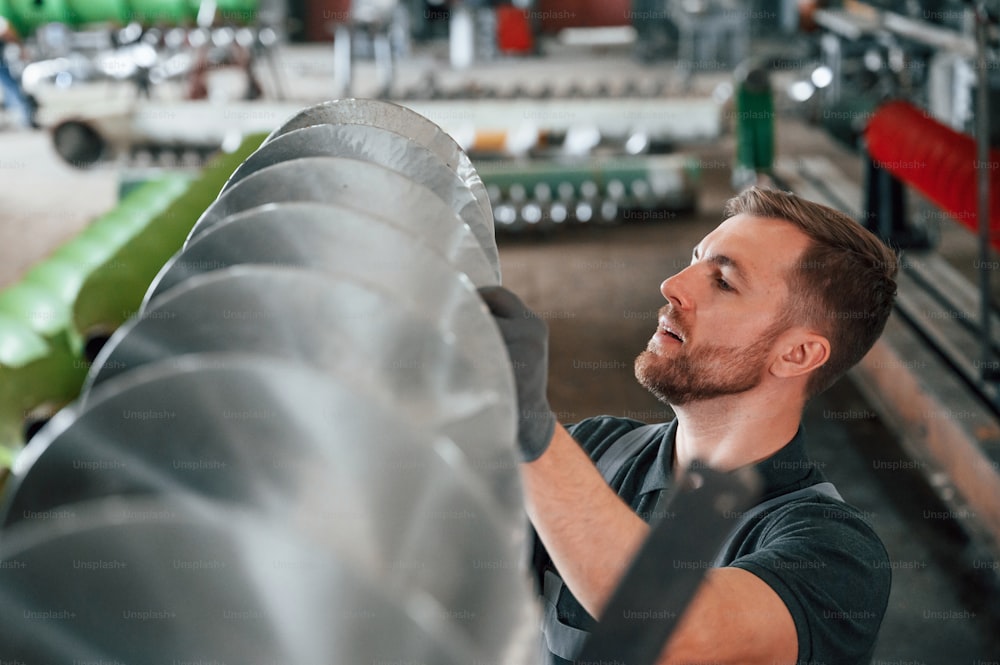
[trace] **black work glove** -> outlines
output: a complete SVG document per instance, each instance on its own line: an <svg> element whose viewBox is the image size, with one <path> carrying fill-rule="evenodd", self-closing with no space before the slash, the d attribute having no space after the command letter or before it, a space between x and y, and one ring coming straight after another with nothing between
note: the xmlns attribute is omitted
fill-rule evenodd
<svg viewBox="0 0 1000 665"><path fill-rule="evenodd" d="M515 376L519 414L518 442L523 462L534 461L545 452L553 436L556 424L556 417L549 405L547 398L548 330L545 322L533 312L512 292L501 286L479 288L480 295L493 315L504 339Z"/></svg>

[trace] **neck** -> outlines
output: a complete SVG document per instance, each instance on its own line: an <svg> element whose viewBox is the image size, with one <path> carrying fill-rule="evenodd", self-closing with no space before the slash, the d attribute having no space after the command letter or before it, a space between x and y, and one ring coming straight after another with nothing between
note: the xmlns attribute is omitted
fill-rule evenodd
<svg viewBox="0 0 1000 665"><path fill-rule="evenodd" d="M675 444L675 468L679 473L696 459L714 469L728 471L766 459L786 445L794 436L801 422L802 399L791 399L785 394L775 394L781 391L755 391L672 407L678 420ZM780 409L774 405L785 405Z"/></svg>

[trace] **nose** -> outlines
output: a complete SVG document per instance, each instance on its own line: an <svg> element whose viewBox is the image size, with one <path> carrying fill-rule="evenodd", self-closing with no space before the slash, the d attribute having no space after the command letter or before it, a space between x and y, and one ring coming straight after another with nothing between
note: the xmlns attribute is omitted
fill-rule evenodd
<svg viewBox="0 0 1000 665"><path fill-rule="evenodd" d="M664 280L660 286L660 292L669 303L676 309L689 309L691 305L691 298L686 286L686 281L685 276L688 272L690 268L686 268Z"/></svg>

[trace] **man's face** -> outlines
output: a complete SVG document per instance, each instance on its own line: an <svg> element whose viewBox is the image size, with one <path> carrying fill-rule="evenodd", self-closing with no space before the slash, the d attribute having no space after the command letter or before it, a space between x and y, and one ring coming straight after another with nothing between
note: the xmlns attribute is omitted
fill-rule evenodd
<svg viewBox="0 0 1000 665"><path fill-rule="evenodd" d="M762 382L772 361L776 340L789 326L785 308L790 294L786 278L809 244L809 238L791 223L775 219L738 215L725 221L698 244L693 253L691 265L662 283L661 291L668 303L659 311L659 324L645 351L637 357L635 365L636 379L660 399L675 406L753 390Z"/></svg>

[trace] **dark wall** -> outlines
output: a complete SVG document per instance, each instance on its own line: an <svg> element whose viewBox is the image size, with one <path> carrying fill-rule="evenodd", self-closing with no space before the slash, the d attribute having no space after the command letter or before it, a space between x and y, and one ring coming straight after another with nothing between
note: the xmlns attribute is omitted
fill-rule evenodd
<svg viewBox="0 0 1000 665"><path fill-rule="evenodd" d="M542 32L551 33L567 27L584 27L617 26L631 24L631 0L537 0L533 11L537 12L537 26Z"/></svg>
<svg viewBox="0 0 1000 665"><path fill-rule="evenodd" d="M292 39L296 41L332 41L332 27L335 23L345 21L349 13L350 4L351 0L290 0L289 5L289 13L295 24L291 32Z"/></svg>
<svg viewBox="0 0 1000 665"><path fill-rule="evenodd" d="M552 33L567 27L590 27L627 25L632 23L631 0L537 0L531 10L533 22L537 29L545 33ZM290 36L297 41L328 41L332 39L331 24L345 20L348 13L351 0L289 0L289 13L295 24ZM420 11L419 3L403 0L416 11Z"/></svg>

